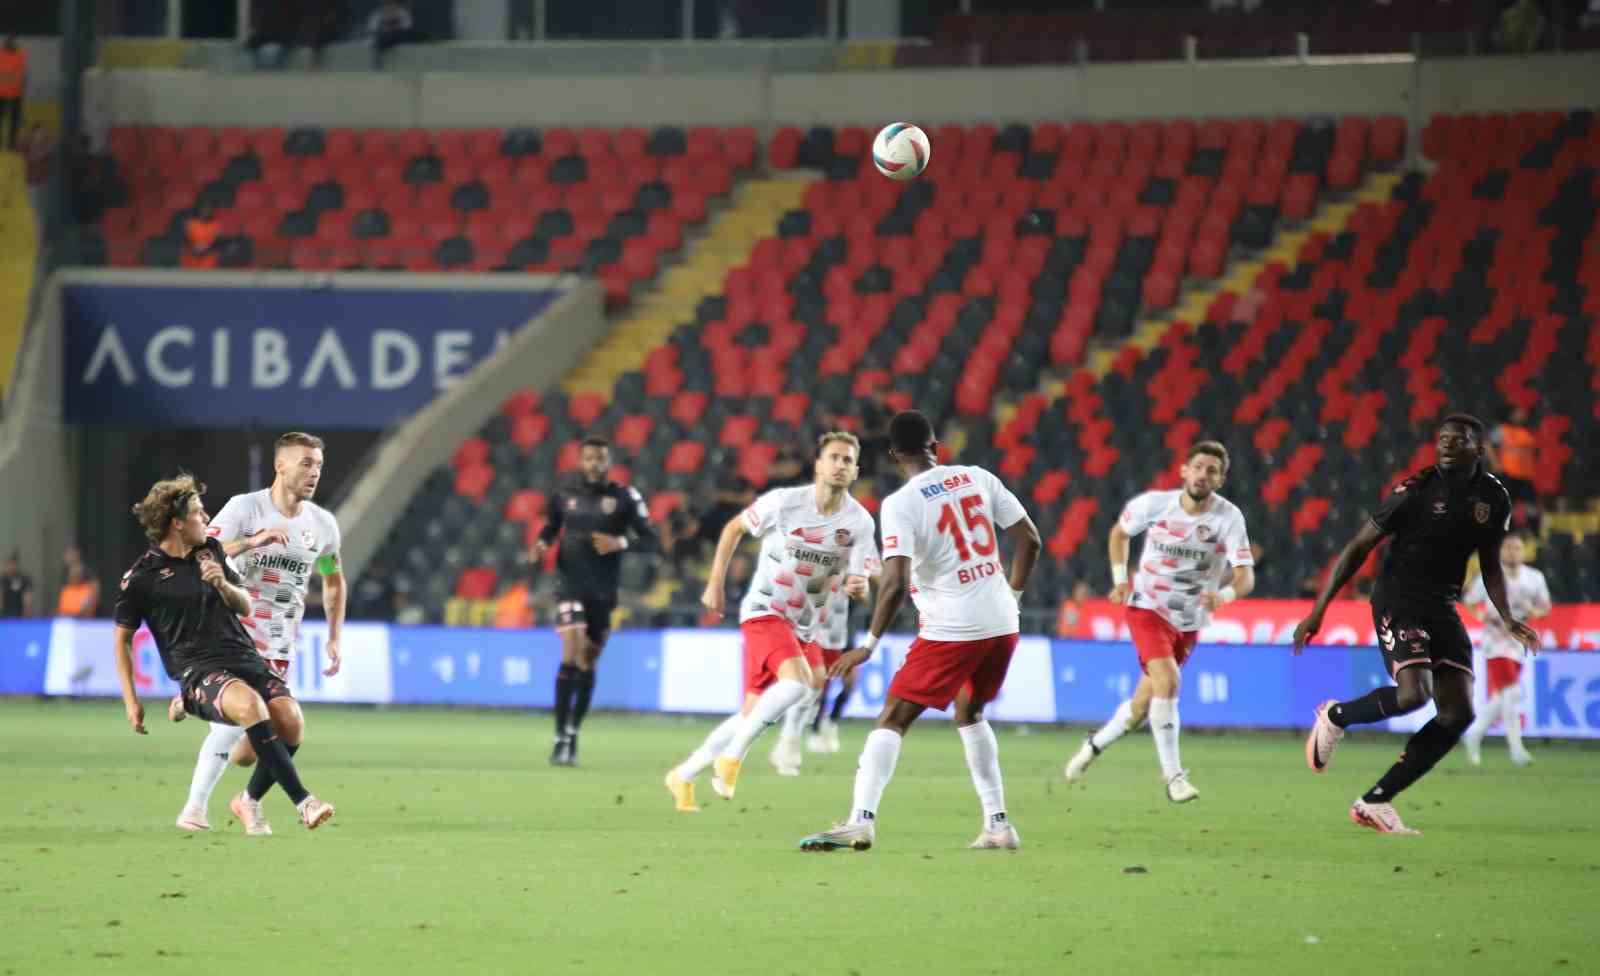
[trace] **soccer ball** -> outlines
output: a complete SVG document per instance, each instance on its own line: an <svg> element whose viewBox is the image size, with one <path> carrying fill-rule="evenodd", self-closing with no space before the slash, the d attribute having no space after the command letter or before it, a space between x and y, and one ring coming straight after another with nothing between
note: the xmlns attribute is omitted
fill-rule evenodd
<svg viewBox="0 0 1600 976"><path fill-rule="evenodd" d="M931 155L931 148L927 135L918 127L909 123L897 122L886 126L876 135L872 150L873 163L881 174L894 181L906 181L916 178L925 170Z"/></svg>

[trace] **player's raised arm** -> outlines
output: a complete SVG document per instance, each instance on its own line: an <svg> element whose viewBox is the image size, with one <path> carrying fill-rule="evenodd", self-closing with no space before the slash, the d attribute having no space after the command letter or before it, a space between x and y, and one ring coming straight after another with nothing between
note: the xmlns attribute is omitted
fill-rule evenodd
<svg viewBox="0 0 1600 976"><path fill-rule="evenodd" d="M1536 653L1540 648L1541 639L1535 630L1512 615L1507 595L1505 577L1499 554L1502 539L1491 533L1479 540L1478 551L1482 584L1489 601L1494 607L1507 631L1531 653Z"/></svg>

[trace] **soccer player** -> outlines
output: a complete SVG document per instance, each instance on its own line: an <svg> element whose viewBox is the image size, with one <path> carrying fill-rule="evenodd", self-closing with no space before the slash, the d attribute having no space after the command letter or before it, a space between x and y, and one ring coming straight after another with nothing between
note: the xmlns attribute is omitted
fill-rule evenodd
<svg viewBox="0 0 1600 976"><path fill-rule="evenodd" d="M313 830L334 816L334 807L317 799L301 783L292 758L301 741L304 725L300 709L280 676L266 664L240 618L251 610L251 600L217 540L206 538L208 518L200 499L206 489L189 474L156 483L133 510L153 545L123 576L114 612L115 655L127 720L136 733L145 735L144 710L135 689L132 638L142 624L149 626L168 676L179 684L186 711L207 720L241 726L259 760L244 794L254 807L274 783L280 784L298 810L300 823ZM251 820L236 805L235 812L248 830Z"/></svg>
<svg viewBox="0 0 1600 976"><path fill-rule="evenodd" d="M1168 799L1179 804L1199 797L1180 762L1178 702L1182 671L1210 614L1220 606L1249 594L1254 586L1254 561L1242 511L1217 492L1225 482L1231 460L1225 447L1214 440L1195 443L1180 470L1182 489L1148 492L1132 498L1111 530L1108 544L1113 584L1110 600L1127 605L1125 615L1143 674L1130 699L1121 703L1111 719L1088 738L1065 766L1066 779L1075 783L1106 748L1149 718ZM1127 564L1131 536L1145 533L1138 570L1130 586Z"/></svg>
<svg viewBox="0 0 1600 976"><path fill-rule="evenodd" d="M1530 651L1538 651L1539 635L1511 613L1499 552L1510 518L1510 500L1504 487L1482 464L1484 424L1468 414L1453 414L1445 418L1436 433L1436 464L1402 481L1344 547L1309 616L1295 627L1293 653L1298 654L1320 629L1327 606L1382 540L1391 539L1370 604L1384 660L1396 683L1347 702L1326 701L1319 706L1305 748L1307 765L1317 774L1325 771L1348 726L1373 723L1413 712L1432 699L1438 713L1408 740L1398 761L1349 809L1352 822L1379 832L1412 834L1391 803L1395 797L1423 776L1444 756L1473 721L1471 642L1454 608L1471 554L1479 554L1485 591L1511 637Z"/></svg>
<svg viewBox="0 0 1600 976"><path fill-rule="evenodd" d="M1473 583L1463 600L1485 624L1483 643L1487 673L1486 706L1463 736L1463 743L1469 763L1480 765L1482 741L1490 726L1498 719L1503 723L1511 761L1518 766L1533 762L1522 741L1521 686L1523 647L1505 628L1500 618L1489 613L1491 604L1481 574ZM1499 549L1509 607L1519 619L1532 620L1547 616L1551 612L1552 604L1546 580L1541 571L1525 564L1525 545L1520 535L1507 534Z"/></svg>
<svg viewBox="0 0 1600 976"><path fill-rule="evenodd" d="M785 712L778 741L769 757L779 775L798 776L803 763L802 734L821 720L821 711L829 679L827 672L849 646L849 626L850 603L852 599L866 600L870 594L870 580L880 576L881 565L875 545L870 537L863 543L871 547L864 566L866 579L858 581L853 576L848 587L837 577L832 583L826 606L813 631L815 650L808 650L808 657L821 660L820 668L814 670L817 693ZM831 740L815 730L806 740L806 747L817 753L835 753L839 751L837 727L831 722L828 728ZM853 685L853 673L847 677L847 688L835 701L835 717Z"/></svg>
<svg viewBox="0 0 1600 976"><path fill-rule="evenodd" d="M724 526L701 601L717 617L723 613L726 571L741 540L747 533L761 541L758 564L739 609L744 651L745 698L740 711L717 726L688 758L668 772L665 783L679 811L695 811L694 780L707 766L714 766L713 790L726 799L732 799L744 758L755 739L793 707L809 708L825 677L820 648L810 641L814 627L825 622L834 582L858 598L865 596L867 563L874 557L872 516L848 492L858 473L859 441L847 431L830 431L819 437L812 484L770 490Z"/></svg>
<svg viewBox="0 0 1600 976"><path fill-rule="evenodd" d="M531 551L535 562L542 560L549 546L560 536L558 555L557 626L562 642L562 659L555 682L555 741L549 764L569 767L577 765L577 735L590 706L596 681L596 666L609 636L617 603L622 552L632 549L641 552L659 551L659 540L644 499L636 489L608 480L611 458L608 440L590 435L580 445L581 474L572 488L555 492L548 503L548 521Z"/></svg>
<svg viewBox="0 0 1600 976"><path fill-rule="evenodd" d="M856 686L856 670L851 670L840 678L840 688L825 716L823 709L826 698L827 680L825 675L823 691L813 709L810 724L813 731L807 739L807 747L812 752L832 754L840 751L838 725L845 707ZM818 636L825 667L831 670L834 664L851 645L852 635L849 626L850 609L848 595L836 594L830 606L830 621ZM879 579L881 575L881 559L868 567L869 581Z"/></svg>
<svg viewBox="0 0 1600 976"><path fill-rule="evenodd" d="M225 555L235 563L251 603L241 622L267 665L280 678L287 677L305 607L305 597L313 571L322 574L325 617L328 623L326 676L338 673L347 591L339 560L341 533L332 513L312 502L324 468L323 440L305 432L288 432L274 442L274 479L270 488L231 497L207 528L207 536L220 544ZM189 831L210 829L207 809L211 795L230 762L247 767L255 762L255 753L239 725L214 721L199 751L187 801L175 824ZM268 834L272 831L258 805L243 791L230 801L230 808L244 811L241 821L247 834ZM182 698L173 698L168 715L176 722L184 717Z"/></svg>
<svg viewBox="0 0 1600 976"><path fill-rule="evenodd" d="M846 822L800 840L801 850L871 849L880 800L893 774L905 733L926 708L945 709L954 701L956 722L983 814L981 832L969 846L975 849L1017 849L1021 839L1007 816L996 736L981 713L1001 690L1019 635L1019 602L1041 547L1039 534L1018 500L995 476L980 467L939 465L934 427L921 412L905 411L891 419L889 456L908 480L885 500L880 511L884 563L879 593L863 647L843 654L830 671L842 675L868 660L909 592L919 613L919 633L889 686L883 710L861 750L851 810ZM1009 538L1014 551L1009 575L1000 561L1000 534Z"/></svg>

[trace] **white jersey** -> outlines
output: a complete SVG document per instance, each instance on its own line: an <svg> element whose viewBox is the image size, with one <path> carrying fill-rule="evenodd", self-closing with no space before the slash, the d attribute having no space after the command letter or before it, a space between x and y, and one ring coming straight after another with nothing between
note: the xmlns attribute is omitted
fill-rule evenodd
<svg viewBox="0 0 1600 976"><path fill-rule="evenodd" d="M1254 566L1243 513L1225 498L1213 492L1203 513L1189 514L1181 505L1182 490L1145 492L1129 501L1120 517L1120 526L1129 537L1146 533L1127 605L1155 611L1181 633L1199 631L1208 623L1209 611L1199 602L1202 595L1224 586L1229 567Z"/></svg>
<svg viewBox="0 0 1600 976"><path fill-rule="evenodd" d="M207 534L223 543L246 538L265 529L282 529L288 537L288 545L276 543L235 555L232 561L251 600L251 613L242 619L261 655L270 660L288 660L292 654L305 607L305 597L317 559L331 555L336 561L340 546L340 533L334 515L312 502L302 502L299 514L292 518L284 516L273 503L269 489L233 496L211 522Z"/></svg>
<svg viewBox="0 0 1600 976"><path fill-rule="evenodd" d="M818 627L813 636L816 643L824 650L841 651L849 649L849 619L851 599L843 588L843 575L836 576L831 586L825 614L818 622ZM869 548L862 574L870 579L880 574L881 564L876 543L869 534L866 544Z"/></svg>
<svg viewBox="0 0 1600 976"><path fill-rule="evenodd" d="M1490 601L1481 574L1473 582L1462 601L1470 606L1482 609L1479 614L1485 625L1482 641L1482 648L1486 657L1522 660L1525 652L1523 646L1510 634ZM1546 579L1541 570L1523 564L1515 573L1507 568L1504 572L1508 609L1516 619L1525 620L1536 612L1548 612L1552 604Z"/></svg>
<svg viewBox="0 0 1600 976"><path fill-rule="evenodd" d="M758 562L741 606L740 623L766 616L778 616L789 622L802 642L810 640L830 622L830 600L845 575L867 575L868 567L877 557L871 515L849 494L836 512L825 517L817 509L813 485L774 489L761 496L742 513L747 531L762 542Z"/></svg>
<svg viewBox="0 0 1600 976"><path fill-rule="evenodd" d="M884 560L898 556L910 558L910 594L919 614L919 637L938 641L972 641L1019 633L1019 608L1000 560L999 533L1027 516L1022 504L993 474L977 466L940 466L917 475L883 501L881 516Z"/></svg>

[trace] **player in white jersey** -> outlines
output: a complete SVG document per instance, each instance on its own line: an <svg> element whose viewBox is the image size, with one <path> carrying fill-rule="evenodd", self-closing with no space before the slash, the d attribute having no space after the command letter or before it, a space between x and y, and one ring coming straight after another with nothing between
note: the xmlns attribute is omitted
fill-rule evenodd
<svg viewBox="0 0 1600 976"><path fill-rule="evenodd" d="M826 701L827 684L812 711L811 726L812 732L807 741L807 748L812 752L833 754L840 751L838 725L844 709L856 686L857 672L853 669L840 678L840 688L829 707ZM819 636L818 643L822 648L824 663L830 670L843 653L851 649L848 599L842 597L836 600L836 616L831 617L829 627ZM869 567L869 580L875 582L881 577L881 557L876 564Z"/></svg>
<svg viewBox="0 0 1600 976"><path fill-rule="evenodd" d="M805 851L866 850L874 845L877 809L895 768L905 733L926 708L946 709L954 702L956 723L983 812L981 832L969 846L976 849L1016 849L1021 841L1007 814L996 739L982 709L999 695L1019 636L1019 601L1041 548L1039 533L1016 497L991 473L979 467L939 465L933 425L918 411L897 413L890 425L890 457L908 481L885 500L880 511L884 563L877 602L864 646L843 655L830 671L842 675L868 660L909 593L919 613L918 635L889 686L883 710L863 747L855 780L851 811L845 822L802 839L798 845ZM1009 576L1001 562L1000 534L1009 538L1014 552Z"/></svg>
<svg viewBox="0 0 1600 976"><path fill-rule="evenodd" d="M819 437L813 484L769 491L723 528L701 603L717 617L723 613L726 572L739 543L746 533L762 540L758 563L739 612L744 645L745 697L741 711L721 723L688 758L668 772L665 782L679 811L696 811L693 780L708 766L714 766L713 790L726 799L733 797L744 758L755 738L797 704L808 706L826 678L819 649L810 641L815 628L828 620L828 597L836 581L858 598L866 596L866 569L872 550L872 517L847 491L858 475L859 441L850 433L835 430Z"/></svg>
<svg viewBox="0 0 1600 976"><path fill-rule="evenodd" d="M280 435L274 446L275 477L271 488L231 497L207 528L207 535L217 540L238 571L251 602L250 614L241 620L268 666L280 676L286 675L305 608L305 597L313 571L322 574L324 611L328 624L326 676L337 674L340 664L340 640L346 605L346 586L339 562L340 534L334 515L311 501L323 470L323 441L302 431ZM213 723L198 755L188 798L176 826L191 831L209 829L207 810L209 799L229 763L252 766L256 755L239 727ZM250 790L238 793L229 804L248 834L268 834L272 832ZM181 701L174 699L178 710L169 712L174 721L182 719ZM304 726L297 705L294 717Z"/></svg>
<svg viewBox="0 0 1600 976"><path fill-rule="evenodd" d="M1525 649L1522 643L1508 632L1498 613L1494 611L1481 574L1465 594L1463 601L1485 624L1482 647L1486 660L1486 702L1461 740L1470 764L1480 765L1482 740L1490 727L1497 719L1503 723L1511 761L1518 765L1527 765L1533 759L1522 743L1522 694L1520 680ZM1525 564L1525 545L1520 535L1508 534L1500 546L1500 559L1504 574L1508 607L1516 619L1531 621L1548 615L1553 607L1545 577L1540 570Z"/></svg>
<svg viewBox="0 0 1600 976"><path fill-rule="evenodd" d="M1108 544L1114 588L1109 599L1126 605L1126 620L1144 673L1130 699L1121 703L1110 721L1088 738L1064 768L1067 780L1077 782L1095 759L1116 740L1149 718L1168 799L1184 803L1199 796L1180 763L1178 701L1182 669L1212 611L1228 602L1246 596L1254 587L1253 558L1242 512L1218 493L1230 466L1226 447L1212 440L1194 444L1180 470L1181 490L1148 492L1132 498L1111 530ZM1127 567L1131 536L1145 533L1138 569L1130 587Z"/></svg>

